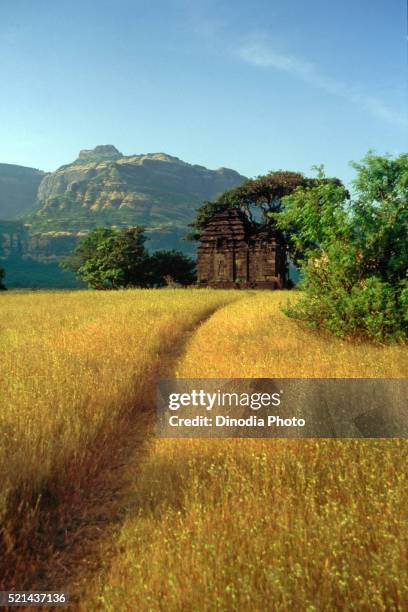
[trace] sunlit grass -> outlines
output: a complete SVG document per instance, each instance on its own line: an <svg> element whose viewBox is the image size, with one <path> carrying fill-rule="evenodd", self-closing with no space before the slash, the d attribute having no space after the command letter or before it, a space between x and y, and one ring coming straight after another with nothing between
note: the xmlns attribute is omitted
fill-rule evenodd
<svg viewBox="0 0 408 612"><path fill-rule="evenodd" d="M83 600L83 610L101 605L105 610L258 610L405 610L408 596L406 556L407 548L406 518L408 499L405 474L408 445L403 441L283 440L162 440L156 442L134 487L127 518L114 543L116 555L107 572L100 575L91 595Z"/></svg>
<svg viewBox="0 0 408 612"><path fill-rule="evenodd" d="M113 546L113 561L89 588L83 609L100 605L104 609L153 610L403 610L408 606L407 538L408 500L406 476L408 452L407 441L395 440L156 440L134 479L127 518ZM254 294L215 313L192 338L176 369L178 377L403 377L408 373L406 347L377 347L367 344L353 344L304 331L280 312L280 306L288 294L275 292Z"/></svg>
<svg viewBox="0 0 408 612"><path fill-rule="evenodd" d="M2 295L0 301L1 396L0 403L0 518L13 511L13 504L35 498L54 479L63 486L65 480L78 476L83 463L89 460L88 451L94 440L112 435L120 422L133 411L136 419L138 409L151 401L158 372L165 369L166 362L183 337L183 333L232 297L226 292L201 291L197 300L195 291L164 291L134 290L108 293L84 292L57 292L13 293Z"/></svg>
<svg viewBox="0 0 408 612"><path fill-rule="evenodd" d="M132 484L123 494L120 523L109 524L109 509L104 513L105 495L97 498L105 523L98 540L89 547L100 565L96 575L87 571L89 560L79 558L75 588L83 610L283 610L403 610L408 608L407 541L407 442L395 440L149 440L143 454L134 456L121 469ZM21 511L21 502L33 505L43 494L68 514L81 507L65 508L58 495L67 484L84 483L97 460L92 454L95 442L102 441L108 458L112 442L124 423L136 428L143 407L151 407L158 375L175 371L178 377L405 377L408 371L407 347L349 343L303 330L280 311L280 304L297 296L286 292L134 291L111 293L80 292L15 294L1 295L0 337L2 389L0 400L0 514L8 519L5 545L13 546L13 530L29 530L30 515ZM57 565L48 570L56 578L62 569ZM16 580L24 578L20 566L15 566ZM27 551L18 549L15 554L23 558ZM222 305L203 325L197 325ZM189 337L184 354L178 352Z"/></svg>
<svg viewBox="0 0 408 612"><path fill-rule="evenodd" d="M364 342L349 342L301 328L296 321L285 316L280 307L286 304L288 299L297 299L297 293L277 292L259 292L251 298L240 301L217 313L197 332L183 360L178 364L177 371L179 377L287 377L291 378L302 377L390 377L395 378L408 376L408 354L407 345L378 346Z"/></svg>

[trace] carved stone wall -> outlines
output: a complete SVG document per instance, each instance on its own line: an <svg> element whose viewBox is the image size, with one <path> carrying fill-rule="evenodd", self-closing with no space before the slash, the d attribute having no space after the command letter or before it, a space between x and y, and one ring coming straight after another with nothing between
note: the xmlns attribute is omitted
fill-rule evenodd
<svg viewBox="0 0 408 612"><path fill-rule="evenodd" d="M286 283L286 248L279 235L273 227L261 228L251 223L243 212L239 209L229 209L212 217L201 237L198 252L198 280L201 285L215 287L245 287L268 288L283 288Z"/></svg>

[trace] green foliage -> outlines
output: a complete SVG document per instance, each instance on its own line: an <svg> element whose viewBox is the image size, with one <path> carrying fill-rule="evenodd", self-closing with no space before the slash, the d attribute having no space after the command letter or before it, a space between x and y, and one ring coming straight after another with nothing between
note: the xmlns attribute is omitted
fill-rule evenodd
<svg viewBox="0 0 408 612"><path fill-rule="evenodd" d="M260 211L265 221L271 213L280 211L282 198L291 193L299 186L306 186L310 179L305 178L301 173L285 171L276 171L256 178L247 180L239 186L224 192L214 202L206 201L198 208L194 222L188 226L194 229L186 238L190 240L197 240L213 215L226 209L238 207L245 211L252 221L254 210Z"/></svg>
<svg viewBox="0 0 408 612"><path fill-rule="evenodd" d="M149 286L156 287L163 287L167 285L177 284L185 286L194 283L196 279L195 270L195 261L181 252L174 250L169 251L161 250L154 253L150 256L148 264L149 274Z"/></svg>
<svg viewBox="0 0 408 612"><path fill-rule="evenodd" d="M347 195L349 194L337 178L326 178L320 175L318 179L304 177L302 173L279 170L247 180L239 186L224 192L214 202L206 201L197 209L195 221L188 226L194 229L185 239L190 240L198 240L202 232L208 223L212 216L229 208L241 208L248 216L251 221L259 223L259 216L264 223L273 222L274 215L282 210L283 198L291 194L300 187L305 189L310 188L318 181L336 187ZM289 238L296 228L288 226L286 232Z"/></svg>
<svg viewBox="0 0 408 612"><path fill-rule="evenodd" d="M145 238L142 227L138 226L121 230L105 228L96 228L78 245L71 257L65 259L60 265L65 269L72 269L90 287L97 289L113 289L130 286L147 286L146 265L148 254L144 246Z"/></svg>
<svg viewBox="0 0 408 612"><path fill-rule="evenodd" d="M195 279L195 264L193 260L178 251L158 251L150 256L144 245L146 239L142 226L122 229L98 228L92 231L77 247L72 255L60 264L65 269L71 269L90 287L96 289L116 289L126 287L160 287L173 283L184 285L191 284Z"/></svg>
<svg viewBox="0 0 408 612"><path fill-rule="evenodd" d="M293 256L300 264L303 277L304 296L287 313L317 328L325 328L339 336L364 336L380 341L405 338L408 331L408 275L408 154L394 159L369 153L359 164L353 164L358 173L354 185L355 191L350 201L343 186L325 180L321 171L314 185L301 188L283 199L284 209L275 216L280 230L291 233L290 248Z"/></svg>
<svg viewBox="0 0 408 612"><path fill-rule="evenodd" d="M354 163L353 167L357 170L357 177L354 184L356 194L354 205L355 233L362 259L366 263L367 267L380 276L383 280L392 284L407 280L408 250L408 154L403 154L394 159L389 156L378 156L370 152L361 163Z"/></svg>
<svg viewBox="0 0 408 612"><path fill-rule="evenodd" d="M4 269L0 267L0 291L2 290L6 290L6 286L4 285L5 271Z"/></svg>
<svg viewBox="0 0 408 612"><path fill-rule="evenodd" d="M322 168L318 168L318 175L316 179L310 180L306 185L295 190L292 195L284 197L282 210L268 214L271 218L278 221L277 225L283 231L288 247L291 258L296 265L300 265L305 257L316 256L315 252L320 246L339 241L343 243L350 239L350 226L348 220L349 215L347 206L348 192L341 182L335 179L326 179Z"/></svg>

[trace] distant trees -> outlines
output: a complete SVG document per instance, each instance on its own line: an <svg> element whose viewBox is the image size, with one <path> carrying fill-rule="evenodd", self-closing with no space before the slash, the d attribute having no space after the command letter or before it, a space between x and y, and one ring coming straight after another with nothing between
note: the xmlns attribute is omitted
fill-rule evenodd
<svg viewBox="0 0 408 612"><path fill-rule="evenodd" d="M0 291L2 290L6 290L6 287L4 283L5 274L5 270L4 269L0 267Z"/></svg>
<svg viewBox="0 0 408 612"><path fill-rule="evenodd" d="M185 285L189 285L195 282L196 278L195 271L195 262L190 258L186 256L182 253L175 250L168 251L163 250L154 252L149 258L148 264L149 278L149 286L162 287L166 285L172 285L176 284Z"/></svg>
<svg viewBox="0 0 408 612"><path fill-rule="evenodd" d="M322 168L315 183L300 187L282 199L282 210L272 215L280 229L287 234L290 250L297 260L303 274L303 296L287 313L317 328L325 328L339 336L361 335L378 340L397 340L407 336L408 328L408 153L394 159L369 153L361 162L353 164L357 172L352 198L341 185L326 180Z"/></svg>
<svg viewBox="0 0 408 612"><path fill-rule="evenodd" d="M77 247L72 255L64 260L61 264L62 268L72 270L90 287L96 289L116 289L128 287L160 287L173 283L184 285L191 284L195 279L195 262L182 253L175 251L160 251L150 255L145 247L146 238L144 234L144 228L137 226L123 229L103 228L94 229Z"/></svg>

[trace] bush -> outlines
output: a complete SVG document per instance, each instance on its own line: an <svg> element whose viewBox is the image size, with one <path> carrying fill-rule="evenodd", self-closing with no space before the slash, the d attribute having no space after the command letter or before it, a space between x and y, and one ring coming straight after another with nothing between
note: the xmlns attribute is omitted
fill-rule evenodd
<svg viewBox="0 0 408 612"><path fill-rule="evenodd" d="M377 341L402 339L408 334L408 290L399 293L395 288L376 277L372 277L365 279L358 285L353 286L350 290L340 283L332 284L330 288L326 285L324 293L321 286L317 292L312 289L312 282L309 274L306 281L306 292L295 306L285 309L288 315L307 322L314 329L325 329L340 337L347 336L351 337L364 336Z"/></svg>
<svg viewBox="0 0 408 612"><path fill-rule="evenodd" d="M350 201L346 191L340 187L326 182L321 170L320 183L299 190L284 199L284 210L276 215L278 225L283 231L291 230L290 248L298 255L303 278L303 296L296 305L287 309L287 314L307 322L312 328L324 328L339 336L363 336L377 341L400 340L408 336L408 155L402 155L394 160L369 153L361 164L353 164L357 171L354 197Z"/></svg>

